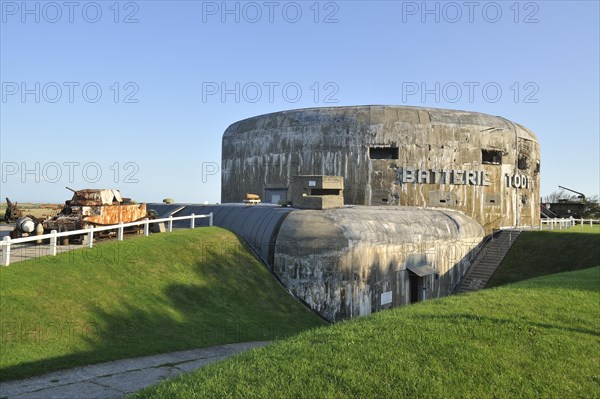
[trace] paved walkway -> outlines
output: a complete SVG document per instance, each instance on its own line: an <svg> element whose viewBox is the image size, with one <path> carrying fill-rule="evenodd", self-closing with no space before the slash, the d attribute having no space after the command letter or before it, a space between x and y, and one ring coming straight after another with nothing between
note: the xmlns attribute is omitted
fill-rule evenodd
<svg viewBox="0 0 600 399"><path fill-rule="evenodd" d="M250 349L267 345L270 342L250 342L244 343L232 344L137 358L121 360L56 372L23 380L13 381L0 384L0 399L22 399L26 398L47 399L55 398L68 399L112 399L120 398L171 377L194 370Z"/></svg>
<svg viewBox="0 0 600 399"><path fill-rule="evenodd" d="M14 244L11 246L10 259L10 264L25 260L34 259L46 256L50 256L51 252L51 248L50 245L44 245L32 243L25 243L21 244ZM0 241L4 236L8 236L15 226L14 222L9 224L0 224ZM59 253L81 248L85 247L82 245L69 244L71 245L57 245L57 252ZM52 261L47 259L46 259L48 261Z"/></svg>

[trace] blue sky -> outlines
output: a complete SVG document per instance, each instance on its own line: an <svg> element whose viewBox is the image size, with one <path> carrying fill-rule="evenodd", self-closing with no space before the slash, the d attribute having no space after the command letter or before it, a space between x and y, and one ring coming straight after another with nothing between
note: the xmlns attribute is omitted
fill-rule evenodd
<svg viewBox="0 0 600 399"><path fill-rule="evenodd" d="M592 195L599 194L599 91L599 6L597 1L549 1L527 2L297 1L218 2L206 1L103 1L91 2L1 1L0 78L2 85L0 118L1 198L7 196L16 201L63 201L71 195L63 188L119 188L125 196L150 203L170 196L180 202L220 202L221 135L231 123L251 116L288 109L336 105L389 104L462 109L502 116L534 130L542 144L542 196L558 189L558 184Z"/></svg>

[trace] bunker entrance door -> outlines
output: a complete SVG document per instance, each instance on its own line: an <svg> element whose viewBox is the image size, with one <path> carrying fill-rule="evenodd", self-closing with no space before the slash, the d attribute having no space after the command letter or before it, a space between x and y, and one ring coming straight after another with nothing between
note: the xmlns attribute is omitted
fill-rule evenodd
<svg viewBox="0 0 600 399"><path fill-rule="evenodd" d="M438 274L436 270L430 266L424 265L422 266L415 266L407 268L409 276L409 283L410 303L415 303L426 299L427 280L431 275Z"/></svg>
<svg viewBox="0 0 600 399"><path fill-rule="evenodd" d="M423 283L422 278L413 273L409 273L409 285L410 299L410 303L415 303L419 301L419 293L422 289Z"/></svg>

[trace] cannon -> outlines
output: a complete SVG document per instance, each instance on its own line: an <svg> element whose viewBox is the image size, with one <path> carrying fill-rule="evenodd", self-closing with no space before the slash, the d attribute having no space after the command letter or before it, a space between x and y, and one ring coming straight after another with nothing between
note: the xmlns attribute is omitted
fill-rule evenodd
<svg viewBox="0 0 600 399"><path fill-rule="evenodd" d="M7 208L5 212L4 219L7 222L11 222L23 216L23 211L19 208L17 203L12 203L8 197L6 197Z"/></svg>

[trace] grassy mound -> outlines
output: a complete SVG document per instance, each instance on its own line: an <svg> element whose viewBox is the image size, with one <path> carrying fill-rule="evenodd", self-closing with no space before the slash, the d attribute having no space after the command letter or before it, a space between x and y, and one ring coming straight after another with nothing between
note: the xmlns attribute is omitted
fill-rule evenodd
<svg viewBox="0 0 600 399"><path fill-rule="evenodd" d="M252 351L136 393L133 398L269 397L300 398L467 397L596 397L600 391L600 355L598 315L600 267L590 269L548 276L469 294L442 298L375 314L368 317L308 331L275 343L268 347Z"/></svg>
<svg viewBox="0 0 600 399"><path fill-rule="evenodd" d="M294 334L308 328L325 324L322 320L292 298L241 243L235 235L223 229L213 227L133 238L120 242L100 243L92 249L83 249L14 264L0 269L0 378L5 381L55 370L112 360L236 342L270 340Z"/></svg>
<svg viewBox="0 0 600 399"><path fill-rule="evenodd" d="M530 278L567 271L584 269L600 265L600 225L579 225L568 229L547 231L523 231L489 282L488 287L497 286Z"/></svg>

